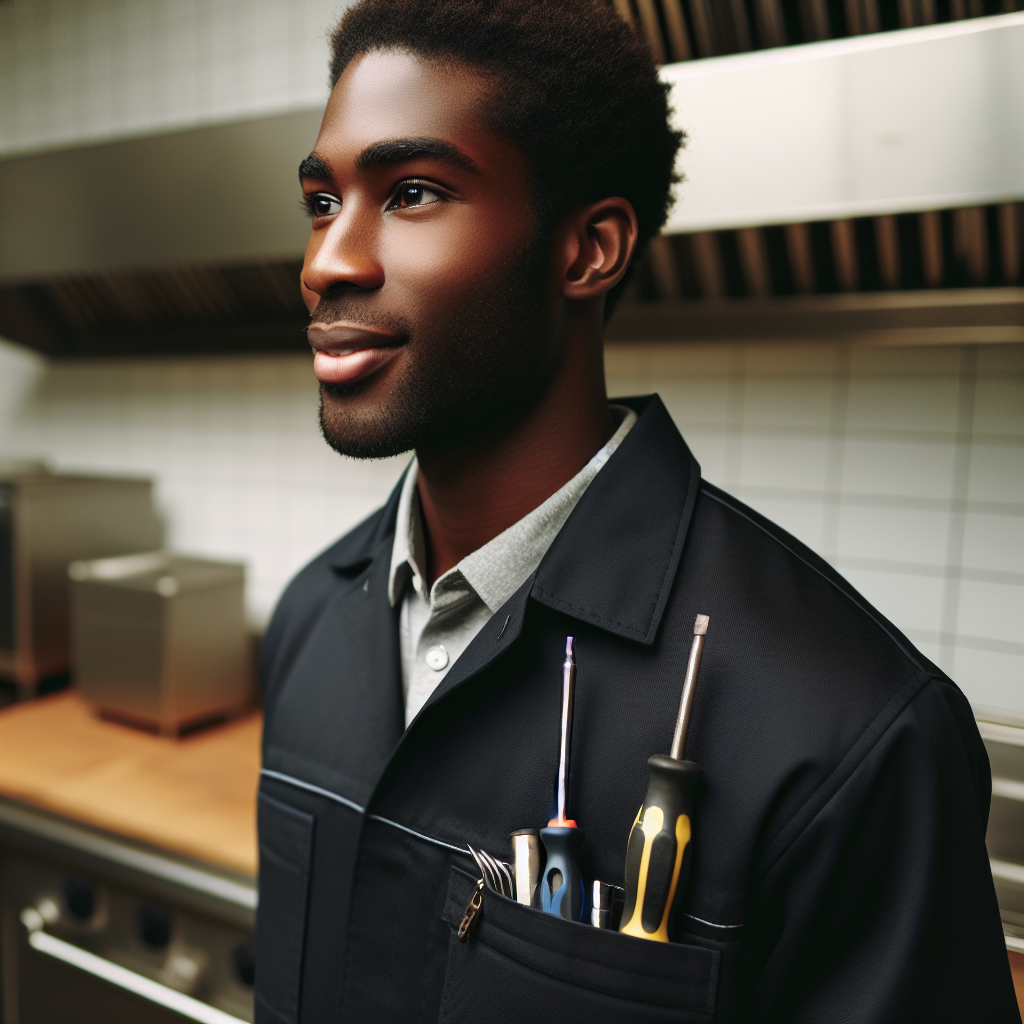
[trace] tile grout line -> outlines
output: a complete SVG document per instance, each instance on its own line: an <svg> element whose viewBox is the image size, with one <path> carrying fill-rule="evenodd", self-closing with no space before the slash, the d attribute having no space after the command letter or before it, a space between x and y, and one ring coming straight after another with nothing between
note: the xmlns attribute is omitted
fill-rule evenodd
<svg viewBox="0 0 1024 1024"><path fill-rule="evenodd" d="M955 452L949 506L949 519L946 550L946 573L943 581L940 620L940 666L952 676L956 647L954 638L957 632L961 581L961 570L966 520L965 506L969 479L977 374L978 346L962 346L960 356L960 369L957 402Z"/></svg>
<svg viewBox="0 0 1024 1024"><path fill-rule="evenodd" d="M742 485L742 454L744 427L743 418L744 414L746 383L746 348L737 345L730 353L727 374L727 417L726 446L723 470L726 487L732 489Z"/></svg>
<svg viewBox="0 0 1024 1024"><path fill-rule="evenodd" d="M836 350L832 379L829 424L827 431L828 447L826 458L826 489L822 505L821 536L821 555L827 561L834 564L838 555L838 538L840 517L843 498L842 487L848 419L851 360L849 348L844 346Z"/></svg>
<svg viewBox="0 0 1024 1024"><path fill-rule="evenodd" d="M913 642L932 643L940 646L944 644L967 649L1024 658L1024 643L1002 640L994 638L973 636L969 634L945 634L914 628L907 628L904 632Z"/></svg>
<svg viewBox="0 0 1024 1024"><path fill-rule="evenodd" d="M889 559L880 559L858 556L844 556L836 559L836 565L845 569L856 569L900 575L944 579L949 579L955 574L963 581L989 583L1019 587L1024 587L1024 574L1008 571L944 565L932 563L912 562Z"/></svg>

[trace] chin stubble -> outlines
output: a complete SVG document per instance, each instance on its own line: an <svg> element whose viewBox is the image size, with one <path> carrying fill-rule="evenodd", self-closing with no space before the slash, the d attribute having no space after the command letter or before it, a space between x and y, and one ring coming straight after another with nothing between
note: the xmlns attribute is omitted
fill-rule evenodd
<svg viewBox="0 0 1024 1024"><path fill-rule="evenodd" d="M501 431L502 425L523 415L543 393L551 371L544 282L548 247L538 240L494 282L480 286L443 323L426 325L411 341L410 356L403 371L374 410L360 409L355 400L372 387L372 381L320 385L320 429L325 440L338 454L361 459L383 459L415 449L443 449L472 438Z"/></svg>

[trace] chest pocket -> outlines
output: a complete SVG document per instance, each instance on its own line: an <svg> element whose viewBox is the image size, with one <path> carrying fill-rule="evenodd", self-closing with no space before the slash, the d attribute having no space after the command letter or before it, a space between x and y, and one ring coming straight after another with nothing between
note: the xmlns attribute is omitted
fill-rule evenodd
<svg viewBox="0 0 1024 1024"><path fill-rule="evenodd" d="M456 935L477 881L461 869L452 867L443 918L451 932L439 1023L486 1021L490 1024L583 1020L591 1024L648 1024L655 1022L708 1022L712 1020L720 965L720 952L698 946L656 943L568 921L523 906L488 890L464 943Z"/></svg>

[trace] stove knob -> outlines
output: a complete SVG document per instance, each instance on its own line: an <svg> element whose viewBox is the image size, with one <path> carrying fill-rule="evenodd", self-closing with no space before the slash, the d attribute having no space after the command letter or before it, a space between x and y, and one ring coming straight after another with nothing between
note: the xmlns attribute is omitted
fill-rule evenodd
<svg viewBox="0 0 1024 1024"><path fill-rule="evenodd" d="M232 953L232 960L235 977L243 986L252 987L254 983L254 952L252 944L244 943L235 947Z"/></svg>
<svg viewBox="0 0 1024 1024"><path fill-rule="evenodd" d="M145 904L140 909L137 916L137 921L139 936L142 942L151 949L158 950L166 948L170 941L172 929L171 915L164 908L154 904Z"/></svg>
<svg viewBox="0 0 1024 1024"><path fill-rule="evenodd" d="M63 888L64 903L70 916L77 921L84 922L91 920L95 913L96 907L96 894L94 884L88 879L72 876L65 880Z"/></svg>

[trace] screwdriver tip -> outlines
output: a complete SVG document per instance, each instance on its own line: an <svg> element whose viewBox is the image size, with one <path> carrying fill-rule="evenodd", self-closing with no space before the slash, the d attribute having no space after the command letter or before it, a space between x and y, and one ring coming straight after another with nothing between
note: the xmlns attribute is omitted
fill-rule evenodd
<svg viewBox="0 0 1024 1024"><path fill-rule="evenodd" d="M566 657L571 659L574 655L574 636L566 636Z"/></svg>
<svg viewBox="0 0 1024 1024"><path fill-rule="evenodd" d="M706 635L709 624L709 616L705 614L697 614L693 632L695 636L700 635Z"/></svg>

